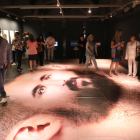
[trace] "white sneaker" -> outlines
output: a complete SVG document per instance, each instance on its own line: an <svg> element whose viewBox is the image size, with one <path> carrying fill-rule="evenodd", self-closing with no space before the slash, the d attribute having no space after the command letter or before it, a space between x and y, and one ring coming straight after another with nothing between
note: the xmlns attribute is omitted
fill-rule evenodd
<svg viewBox="0 0 140 140"><path fill-rule="evenodd" d="M16 64L17 63L13 63L12 66L15 66Z"/></svg>
<svg viewBox="0 0 140 140"><path fill-rule="evenodd" d="M6 103L7 101L7 99L6 98L2 98L2 101L1 99L0 104Z"/></svg>
<svg viewBox="0 0 140 140"><path fill-rule="evenodd" d="M128 74L127 76L132 76L132 74Z"/></svg>
<svg viewBox="0 0 140 140"><path fill-rule="evenodd" d="M133 75L133 78L137 77L135 76L137 75Z"/></svg>

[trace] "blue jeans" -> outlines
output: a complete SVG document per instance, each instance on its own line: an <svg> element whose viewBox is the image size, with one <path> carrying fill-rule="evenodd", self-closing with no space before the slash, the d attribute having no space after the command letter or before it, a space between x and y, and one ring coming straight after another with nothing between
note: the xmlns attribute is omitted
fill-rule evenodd
<svg viewBox="0 0 140 140"><path fill-rule="evenodd" d="M86 56L86 60L85 69L89 68L88 67L88 66L90 59L91 58L94 64L95 68L98 68L97 63L95 57L96 56Z"/></svg>
<svg viewBox="0 0 140 140"><path fill-rule="evenodd" d="M1 69L0 67L0 93L2 98L6 98L6 93L4 89L5 76L6 72L5 66Z"/></svg>

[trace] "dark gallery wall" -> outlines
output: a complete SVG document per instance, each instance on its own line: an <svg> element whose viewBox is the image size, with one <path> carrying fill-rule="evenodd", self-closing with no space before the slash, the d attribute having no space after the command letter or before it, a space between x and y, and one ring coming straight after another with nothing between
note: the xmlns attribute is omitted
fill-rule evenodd
<svg viewBox="0 0 140 140"><path fill-rule="evenodd" d="M71 46L71 41L77 41L82 33L84 32L83 26L83 22L81 21L67 21L66 24L66 54L67 58L76 58L76 51L72 50L75 48Z"/></svg>
<svg viewBox="0 0 140 140"><path fill-rule="evenodd" d="M30 32L28 33L33 34L35 38L38 38L39 34L43 33L42 32L42 22L40 21L26 21L23 25L24 32Z"/></svg>
<svg viewBox="0 0 140 140"><path fill-rule="evenodd" d="M0 18L0 28L3 30L8 30L10 32L10 30L13 31L19 31L21 34L22 36L23 30L23 22L19 21L6 18ZM10 37L10 33L9 34L9 39Z"/></svg>
<svg viewBox="0 0 140 140"><path fill-rule="evenodd" d="M123 17L120 19L104 22L105 26L104 24L104 33L103 37L104 36L103 40L105 51L106 49L105 53L106 55L104 56L110 58L110 53L111 55L110 51L111 51L110 47L111 41L114 36L115 33L117 29L122 29L123 33L123 38L125 42L125 46L123 50L123 54L121 62L123 65L127 67L127 60L125 60L125 55L126 45L129 40L130 42L130 37L133 33L135 35L137 40L139 40L140 26L140 12L138 13L136 13L131 15L127 14L127 16Z"/></svg>

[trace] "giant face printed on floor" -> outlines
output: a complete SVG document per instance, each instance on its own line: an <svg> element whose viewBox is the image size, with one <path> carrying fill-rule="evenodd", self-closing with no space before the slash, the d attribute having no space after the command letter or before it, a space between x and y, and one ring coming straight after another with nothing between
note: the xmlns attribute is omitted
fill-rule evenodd
<svg viewBox="0 0 140 140"><path fill-rule="evenodd" d="M22 75L18 77L9 84L5 85L5 89L8 95L10 100L6 106L2 108L2 114L0 114L0 139L3 140L67 140L72 140L82 139L82 137L77 138L77 128L83 126L85 127L93 125L94 127L94 123L99 123L103 120L107 118L111 109L113 108L114 104L119 98L120 88L114 83L114 87L108 87L109 83L113 81L107 79L100 75L95 73L92 73L88 75L84 75L83 73L79 73L71 71L55 71L39 71Z"/></svg>

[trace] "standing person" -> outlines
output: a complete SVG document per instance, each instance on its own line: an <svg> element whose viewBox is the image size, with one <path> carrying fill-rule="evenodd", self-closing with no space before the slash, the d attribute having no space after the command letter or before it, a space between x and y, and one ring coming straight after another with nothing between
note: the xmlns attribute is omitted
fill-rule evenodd
<svg viewBox="0 0 140 140"><path fill-rule="evenodd" d="M48 53L48 61L52 61L53 63L54 55L54 51L55 39L53 37L53 33L51 32L49 32L49 36L46 40L45 45L47 45Z"/></svg>
<svg viewBox="0 0 140 140"><path fill-rule="evenodd" d="M90 34L87 39L86 48L86 54L85 52L86 59L85 70L88 70L88 66L90 58L91 58L93 62L96 69L97 71L98 69L97 62L96 61L94 52L95 48L95 45L93 41L94 40L94 36L91 34Z"/></svg>
<svg viewBox="0 0 140 140"><path fill-rule="evenodd" d="M27 34L23 33L22 44L23 42L23 57L26 58L25 55L26 57L26 44L25 39L26 35Z"/></svg>
<svg viewBox="0 0 140 140"><path fill-rule="evenodd" d="M12 57L13 61L12 66L15 66L16 65L15 61L16 53L16 48L12 43ZM14 36L15 38L15 34L14 32ZM13 43L13 40L12 41Z"/></svg>
<svg viewBox="0 0 140 140"><path fill-rule="evenodd" d="M84 37L85 36L81 35L79 41L78 40L79 52L79 64L83 63L81 62L85 63L85 47L86 43L84 39Z"/></svg>
<svg viewBox="0 0 140 140"><path fill-rule="evenodd" d="M29 32L25 32L24 44L23 42L24 46L27 46L27 43L26 43L29 37ZM28 49L26 47L25 58L28 59Z"/></svg>
<svg viewBox="0 0 140 140"><path fill-rule="evenodd" d="M12 46L13 44L16 48L17 60L18 65L17 66L17 71L20 72L22 71L21 66L22 61L22 57L23 45L21 40L20 39L20 33L18 32L15 33L15 38L12 43Z"/></svg>
<svg viewBox="0 0 140 140"><path fill-rule="evenodd" d="M33 38L35 37L31 34L30 33L29 38L27 41L27 48L30 48L28 50L28 54L30 65L30 69L28 70L33 71L32 64L32 60L34 64L34 70L36 70L36 61L38 56L37 51L37 46L38 48L37 41Z"/></svg>
<svg viewBox="0 0 140 140"><path fill-rule="evenodd" d="M9 46L8 41L0 36L0 54L1 52L0 59L0 92L2 99L0 102L0 104L6 103L7 102L6 97L6 93L4 89L4 85L6 70L8 70L10 68L11 60L11 55L12 57L11 53L10 44ZM0 29L0 34L1 32L1 27Z"/></svg>
<svg viewBox="0 0 140 140"><path fill-rule="evenodd" d="M140 61L138 62L138 72L137 71L138 81L140 82ZM140 54L140 46L139 46L139 48L137 48L137 51L138 51L138 55ZM140 33L139 33L139 42L140 42ZM139 45L140 45L140 44Z"/></svg>
<svg viewBox="0 0 140 140"><path fill-rule="evenodd" d="M45 43L44 45L43 35L40 35L37 40L38 47L37 52L38 50L38 61L40 64L40 66L43 66L44 58L44 54L45 46L44 48Z"/></svg>
<svg viewBox="0 0 140 140"><path fill-rule="evenodd" d="M115 36L111 42L111 51L112 63L111 61L109 76L112 77L112 71L114 64L116 64L115 69L115 75L119 76L118 75L118 69L119 63L121 60L122 53L122 49L124 46L124 42L122 36L122 30L117 30L115 34Z"/></svg>
<svg viewBox="0 0 140 140"><path fill-rule="evenodd" d="M137 55L137 47L139 44L139 42L135 40L135 36L133 34L130 39L131 41L127 43L126 52L126 54L125 59L128 60L128 75L126 76L132 76L132 63L133 65L133 76L135 79L137 72L137 64L138 64L136 60L135 59Z"/></svg>

